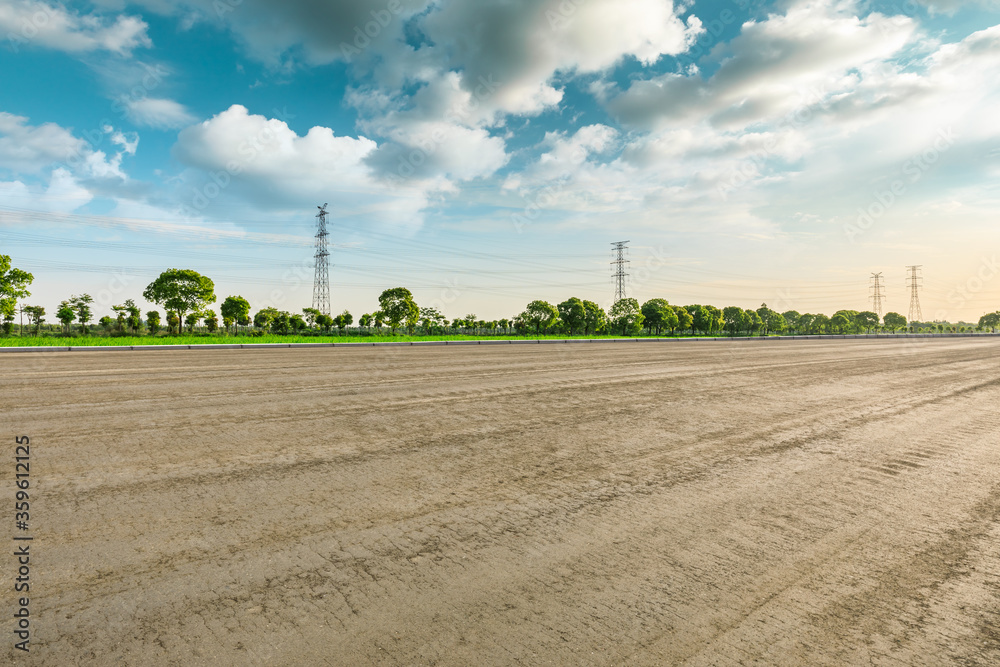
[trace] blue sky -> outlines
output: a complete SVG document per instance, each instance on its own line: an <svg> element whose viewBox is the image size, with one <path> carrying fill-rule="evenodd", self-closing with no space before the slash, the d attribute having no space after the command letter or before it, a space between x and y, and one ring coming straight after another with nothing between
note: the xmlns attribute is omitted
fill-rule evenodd
<svg viewBox="0 0 1000 667"><path fill-rule="evenodd" d="M449 316L510 317L535 297L557 302L574 295L611 305L610 242L631 240L631 297L648 299L820 312L868 308L869 274L883 272L889 309L908 315L905 265L922 264L924 319L971 320L1000 307L998 185L1000 174L1000 3L937 0L831 1L495 0L356 0L348 3L307 0L118 0L57 4L34 0L0 0L0 251L36 277L29 300L50 310L71 294L92 293L102 314L141 291L164 268L193 268L214 279L220 301L231 293L294 312L311 304L315 206L330 202L332 309L371 313L382 289L402 285Z"/></svg>

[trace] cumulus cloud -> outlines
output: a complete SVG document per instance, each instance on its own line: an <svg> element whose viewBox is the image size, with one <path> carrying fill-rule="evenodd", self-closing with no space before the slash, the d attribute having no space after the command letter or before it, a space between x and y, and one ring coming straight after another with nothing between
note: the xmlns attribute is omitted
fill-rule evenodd
<svg viewBox="0 0 1000 667"><path fill-rule="evenodd" d="M234 105L227 110L202 123L188 127L179 134L173 153L182 162L201 171L209 182L216 183L211 192L224 197L234 195L270 209L300 208L303 201L333 201L339 215L367 214L372 219L391 224L409 226L421 223L420 211L427 205L426 194L422 190L380 180L365 161L377 148L377 143L364 137L336 136L330 128L315 126L304 136L299 136L282 121L252 114L243 106Z"/></svg>
<svg viewBox="0 0 1000 667"><path fill-rule="evenodd" d="M105 51L127 56L136 48L153 46L147 34L148 25L138 17L119 15L112 21L96 14L83 15L68 10L60 4L50 4L37 0L17 0L0 4L0 31L8 36L8 44L16 49L33 44L70 53Z"/></svg>
<svg viewBox="0 0 1000 667"><path fill-rule="evenodd" d="M738 37L714 50L712 56L722 62L710 78L704 79L697 73L671 73L633 83L627 90L610 100L608 107L626 124L638 128L649 129L707 117L720 126L745 126L761 119L789 113L799 107L854 87L857 82L856 72L873 63L881 62L896 54L914 38L917 23L907 17L889 17L873 12L863 19L854 14L852 6L825 0L811 0L793 5L785 15L771 15L764 21L745 23Z"/></svg>
<svg viewBox="0 0 1000 667"><path fill-rule="evenodd" d="M139 125L161 129L176 129L189 125L196 120L193 114L183 105L173 100L160 98L143 97L135 100L127 100L125 104L126 111L130 120Z"/></svg>

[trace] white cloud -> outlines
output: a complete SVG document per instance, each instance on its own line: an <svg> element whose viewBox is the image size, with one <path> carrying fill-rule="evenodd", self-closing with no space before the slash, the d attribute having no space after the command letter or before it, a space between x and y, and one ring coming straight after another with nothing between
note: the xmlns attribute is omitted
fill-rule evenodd
<svg viewBox="0 0 1000 667"><path fill-rule="evenodd" d="M223 200L233 196L271 209L298 208L313 202L333 202L339 216L364 216L368 219L394 225L417 226L422 220L420 212L427 204L426 193L420 189L378 179L365 160L377 149L376 143L364 137L354 138L335 135L330 128L315 126L304 136L299 136L282 121L248 113L245 107L236 105L202 123L188 127L180 133L174 151L178 159L200 171L207 182L216 183L209 191ZM195 192L205 199L207 194L203 188ZM195 197L194 208L199 209Z"/></svg>
<svg viewBox="0 0 1000 667"><path fill-rule="evenodd" d="M16 0L0 4L0 32L8 36L8 45L16 49L33 45L74 53L105 51L127 56L136 48L153 46L147 34L147 24L138 17L119 15L112 21L96 14L81 15L68 10L60 4L50 4L37 0Z"/></svg>
<svg viewBox="0 0 1000 667"><path fill-rule="evenodd" d="M182 105L174 100L158 98L144 97L139 99L127 101L125 105L128 116L135 124L162 129L172 129L181 128L192 123L197 119Z"/></svg>

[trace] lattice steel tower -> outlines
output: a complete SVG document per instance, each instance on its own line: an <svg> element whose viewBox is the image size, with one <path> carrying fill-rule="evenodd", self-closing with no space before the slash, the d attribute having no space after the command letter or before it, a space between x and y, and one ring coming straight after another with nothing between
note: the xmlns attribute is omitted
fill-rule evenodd
<svg viewBox="0 0 1000 667"><path fill-rule="evenodd" d="M911 297L909 309L908 320L910 323L915 322L919 322L923 320L919 302L918 289L923 278L917 274L922 265L914 265L906 268L911 272L907 278L907 282L911 292Z"/></svg>
<svg viewBox="0 0 1000 667"><path fill-rule="evenodd" d="M612 243L613 248L612 253L613 259L611 263L613 271L612 275L616 282L615 303L626 297L625 286L626 279L629 275L625 269L630 260L624 259L628 249L627 245L630 241L622 241Z"/></svg>
<svg viewBox="0 0 1000 667"><path fill-rule="evenodd" d="M319 207L315 246L315 271L313 301L311 306L327 316L331 315L328 260L329 255L328 246L328 237L326 217L327 213L326 208L328 204Z"/></svg>
<svg viewBox="0 0 1000 667"><path fill-rule="evenodd" d="M871 297L873 307L873 311L877 314L880 320L883 318L883 299L885 298L884 289L884 285L882 282L882 272L870 274L874 283L871 288L872 292Z"/></svg>

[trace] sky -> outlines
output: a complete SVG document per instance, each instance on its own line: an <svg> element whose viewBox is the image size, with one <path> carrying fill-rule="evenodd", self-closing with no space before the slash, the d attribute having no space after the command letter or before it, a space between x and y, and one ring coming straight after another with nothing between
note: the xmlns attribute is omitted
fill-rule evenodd
<svg viewBox="0 0 1000 667"><path fill-rule="evenodd" d="M38 0L0 0L0 251L35 276L27 303L46 306L51 322L61 300L85 292L95 296L97 317L129 298L148 309L141 292L165 268L193 269L215 280L217 299L242 294L255 311L268 305L295 312L312 304L317 206L329 204L331 310L373 313L382 289L408 286L419 305L438 307L447 317L511 318L535 298L557 303L573 296L612 305L612 242L629 240L627 295L639 299L821 313L871 309L871 275L881 273L886 310L909 315L908 265L920 265L923 320L971 321L1000 308L1000 1L914 0L859 1L457 0L100 0L59 4Z"/></svg>

